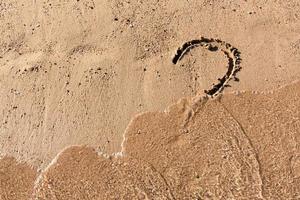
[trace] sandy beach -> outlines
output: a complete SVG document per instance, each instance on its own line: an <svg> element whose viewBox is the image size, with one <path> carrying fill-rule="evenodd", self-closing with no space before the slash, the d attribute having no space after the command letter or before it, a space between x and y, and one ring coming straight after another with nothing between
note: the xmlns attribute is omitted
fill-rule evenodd
<svg viewBox="0 0 300 200"><path fill-rule="evenodd" d="M300 199L300 3L296 0L278 1L274 0L240 1L187 0L183 1L158 0L140 1L100 0L0 0L0 198L5 200L16 199L191 199Z"/></svg>

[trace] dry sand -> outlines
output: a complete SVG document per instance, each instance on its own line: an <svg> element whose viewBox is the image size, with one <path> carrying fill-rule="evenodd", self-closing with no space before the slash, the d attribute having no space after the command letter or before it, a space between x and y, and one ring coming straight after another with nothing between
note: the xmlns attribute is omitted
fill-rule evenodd
<svg viewBox="0 0 300 200"><path fill-rule="evenodd" d="M28 199L32 194L39 199L300 199L300 176L300 92L300 4L298 0L276 1L211 1L203 0L171 1L69 0L0 0L0 156L4 158L0 162L0 199ZM230 87L223 89L224 96L207 100L203 91L211 88L227 72L228 58L220 51L209 51L204 48L193 48L175 65L171 62L177 50L185 42L202 37L218 39L230 43L241 52L241 71L237 72L238 83L228 79ZM122 151L124 156L108 156Z"/></svg>

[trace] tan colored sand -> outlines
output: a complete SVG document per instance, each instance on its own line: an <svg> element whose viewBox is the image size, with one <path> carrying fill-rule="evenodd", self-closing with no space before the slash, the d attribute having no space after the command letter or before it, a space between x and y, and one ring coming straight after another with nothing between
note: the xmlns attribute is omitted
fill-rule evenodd
<svg viewBox="0 0 300 200"><path fill-rule="evenodd" d="M227 95L217 100L182 100L177 104L169 108L168 112L156 112L143 114L133 119L126 132L123 153L123 157L104 158L89 148L83 147L72 147L62 152L57 161L48 168L42 175L35 194L43 199L103 199L264 199L298 199L300 195L299 169L300 115L299 109L300 91L300 81L298 83L275 92L274 94L256 94L246 93L238 95Z"/></svg>
<svg viewBox="0 0 300 200"><path fill-rule="evenodd" d="M37 176L36 169L31 168L29 165L22 163L23 164L18 163L15 159L10 157L8 157L0 159L0 199L3 200L23 200L28 199L32 196L34 183Z"/></svg>
<svg viewBox="0 0 300 200"><path fill-rule="evenodd" d="M299 199L300 156L299 151L299 84L289 85L300 78L300 5L298 0L276 1L218 1L196 0L181 1L167 0L163 1L79 0L0 0L0 156L5 158L0 161L0 166L10 166L0 177L6 187L0 188L0 197L6 199L13 189L15 194L28 196L35 174L31 167L16 163L11 157L43 171L42 175L48 178L36 180L37 195L44 199L67 198L99 198L104 194L114 198L141 198L148 195L149 199L173 198L200 199L236 198L269 199ZM185 42L202 36L221 39L240 49L243 69L238 73L239 82L230 81L230 86L223 92L227 95L218 100L194 102L191 98L209 88L226 72L227 60L221 52L211 52L198 48L193 49L176 66L171 62L176 50ZM125 157L108 160L96 155L95 151L109 154L121 151L124 132L129 123L127 139L123 146L126 151ZM183 100L166 113L161 112L185 96L188 100ZM116 196L108 187L106 181L110 181L121 196ZM269 92L290 84L274 94L253 94L260 92ZM138 193L139 189L126 188L126 184L136 184L142 192ZM78 147L63 150L74 145L87 145L87 149ZM235 95L227 93L241 93L238 91L254 91ZM87 161L91 164L91 169L83 163ZM86 185L79 183L82 176ZM58 161L48 165L57 156ZM160 189L169 188L167 193ZM149 173L150 178L141 175ZM150 113L137 116L145 111ZM24 196L14 196L20 200ZM156 192L150 192L152 186ZM85 152L78 157L80 151ZM55 182L49 181L50 176ZM24 174L18 175L21 170Z"/></svg>
<svg viewBox="0 0 300 200"><path fill-rule="evenodd" d="M257 158L260 164L260 168L263 179L263 194L271 199L296 199L300 197L300 189L299 168L300 162L299 158L300 152L300 100L300 83L289 86L273 94L265 94L255 95L248 93L236 96L234 95L225 95L221 102L231 114L240 124L253 146L257 153Z"/></svg>
<svg viewBox="0 0 300 200"><path fill-rule="evenodd" d="M39 167L44 167L63 149L68 146L85 144L106 152L119 152L123 133L132 117L141 112L162 110L182 97L195 95L197 91L202 91L216 82L215 78L225 71L225 56L219 53L211 53L197 48L184 58L178 67L172 64L171 59L177 48L187 41L201 36L219 38L235 46L241 51L243 70L239 73L240 83L231 83L232 88L227 88L227 92L238 90L264 91L275 89L300 78L299 58L299 34L300 30L299 15L299 4L297 0L281 1L237 1L229 2L196 0L182 1L156 1L82 0L55 0L49 1L3 0L0 6L1 13L0 20L1 33L0 46L0 101L1 107L0 124L0 140L1 154L13 156Z"/></svg>
<svg viewBox="0 0 300 200"><path fill-rule="evenodd" d="M37 187L36 188L35 197L39 199L113 199L172 199L172 196L168 187L164 179L155 169L148 165L143 164L132 158L108 159L98 155L93 149L85 147L71 147L62 153L57 160L42 177Z"/></svg>

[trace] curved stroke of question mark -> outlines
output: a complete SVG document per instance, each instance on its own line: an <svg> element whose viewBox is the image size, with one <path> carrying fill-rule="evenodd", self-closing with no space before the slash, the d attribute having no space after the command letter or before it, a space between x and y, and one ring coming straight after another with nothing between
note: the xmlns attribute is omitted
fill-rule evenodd
<svg viewBox="0 0 300 200"><path fill-rule="evenodd" d="M241 69L240 65L241 61L240 54L241 54L238 49L234 47L230 44L218 39L208 38L201 37L201 39L197 40L192 40L185 43L179 48L178 49L175 55L172 60L173 64L175 64L175 65L192 49L199 46L203 47L209 50L210 51L217 51L220 49L225 54L228 59L228 67L227 65L228 70L224 76L218 79L219 82L212 87L212 88L208 90L204 90L205 94L213 98L217 96L223 91L225 87L229 87L228 82L233 79L235 81L239 81L239 80L236 76L236 75Z"/></svg>

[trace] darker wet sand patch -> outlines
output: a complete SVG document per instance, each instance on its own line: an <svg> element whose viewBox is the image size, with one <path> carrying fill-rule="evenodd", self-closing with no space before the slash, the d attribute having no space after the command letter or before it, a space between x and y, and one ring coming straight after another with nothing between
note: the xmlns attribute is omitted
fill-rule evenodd
<svg viewBox="0 0 300 200"><path fill-rule="evenodd" d="M35 169L34 169L28 165L23 163L18 163L14 158L10 157L5 157L0 160L0 199L7 200L25 200L30 198L32 194L34 182L37 176L37 173Z"/></svg>

